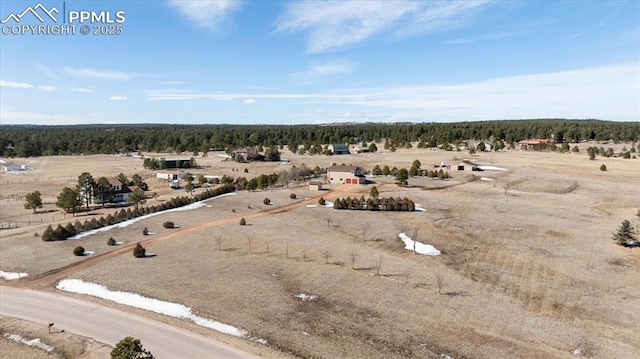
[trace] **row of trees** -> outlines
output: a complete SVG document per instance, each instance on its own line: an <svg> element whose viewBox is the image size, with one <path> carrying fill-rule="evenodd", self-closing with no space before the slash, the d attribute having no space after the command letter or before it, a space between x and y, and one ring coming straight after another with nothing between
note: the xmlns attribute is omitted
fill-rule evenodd
<svg viewBox="0 0 640 359"><path fill-rule="evenodd" d="M632 144L630 151L626 147L623 147L620 153L616 154L614 150L610 147L605 150L604 147L595 147L595 146L587 148L587 153L589 156L590 160L595 160L596 156L609 157L619 156L625 159L636 158L635 154L636 150Z"/></svg>
<svg viewBox="0 0 640 359"><path fill-rule="evenodd" d="M499 141L508 144L531 138L554 138L556 143L577 142L584 140L636 142L640 140L640 122L615 122L592 120L545 120L532 120L438 123L356 124L286 126L282 125L138 125L24 126L20 125L2 126L0 133L0 157L27 157L40 156L129 152L134 151L182 153L186 151L206 153L210 150L223 150L249 146L269 148L276 146L282 150L284 145L298 152L300 146L311 154L323 153L323 145L334 143L384 142L395 148L405 147L412 142L422 143L422 147L455 146L471 138L487 140L493 143Z"/></svg>
<svg viewBox="0 0 640 359"><path fill-rule="evenodd" d="M145 157L143 161L143 167L146 169L155 170L160 169L164 169L168 168L167 165L166 159L164 158L157 159L152 157ZM176 160L175 168L196 168L198 165L194 157L192 157L188 160Z"/></svg>
<svg viewBox="0 0 640 359"><path fill-rule="evenodd" d="M334 201L334 209L362 210L379 211L407 211L411 212L415 211L415 205L413 201L407 198L396 198L390 197L386 198L370 197L367 200L363 195L359 198L355 197L354 198L348 197L342 199L338 198Z"/></svg>
<svg viewBox="0 0 640 359"><path fill-rule="evenodd" d="M42 234L42 241L50 241L65 240L73 236L82 232L96 229L110 225L116 224L130 219L149 214L183 206L188 204L235 191L234 185L224 185L213 189L209 189L190 197L184 196L174 197L170 200L157 205L135 208L122 209L106 216L103 216L98 219L94 218L90 220L85 220L83 224L77 219L74 224L70 222L65 226L59 224L54 230L50 224Z"/></svg>

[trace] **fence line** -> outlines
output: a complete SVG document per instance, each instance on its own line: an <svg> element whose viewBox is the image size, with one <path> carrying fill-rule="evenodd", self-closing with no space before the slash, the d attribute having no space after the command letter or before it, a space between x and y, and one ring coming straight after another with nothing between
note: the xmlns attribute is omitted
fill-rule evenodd
<svg viewBox="0 0 640 359"><path fill-rule="evenodd" d="M524 182L538 179L539 180L547 182L559 182L567 184L569 186L562 188L551 188L549 187L540 189L536 188L526 191L531 192L545 192L550 193L563 194L570 193L578 187L578 182L573 180L555 180L543 178L536 178L536 176L528 176L530 177L525 177L506 183L504 187L505 189L505 193L512 188L517 190L520 184Z"/></svg>

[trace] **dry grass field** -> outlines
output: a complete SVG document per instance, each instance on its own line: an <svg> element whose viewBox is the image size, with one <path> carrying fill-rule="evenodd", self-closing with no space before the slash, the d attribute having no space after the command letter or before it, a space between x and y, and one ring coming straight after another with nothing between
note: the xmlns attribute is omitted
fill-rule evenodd
<svg viewBox="0 0 640 359"><path fill-rule="evenodd" d="M111 156L48 157L24 160L34 169L21 174L0 176L1 222L19 222L19 227L0 231L0 270L38 275L82 259L72 255L72 248L79 244L97 255L115 249L105 244L110 236L127 244L175 233L146 246L156 257L138 260L128 253L75 273L72 277L189 306L199 315L234 325L269 341L269 346L290 355L307 358L531 358L571 358L577 348L585 358L640 358L640 250L616 246L610 237L624 219L640 224L635 214L640 206L640 159L600 158L590 162L585 149L592 144L580 144L580 154L518 151L483 153L471 157L466 153L410 149L379 153L328 157L285 154L291 165L264 163L237 164L212 154L197 161L206 167L192 172L249 177L301 165L327 167L333 162L358 165L371 170L376 164L408 168L416 158L428 169L434 164L470 158L477 163L509 169L472 173L451 172L453 179L444 182L411 177L408 188L396 187L392 178L374 177L381 196L408 197L427 211L408 213L345 211L302 205L281 213L261 215L262 210L294 203L320 194L301 186L233 195L209 200L206 206L194 210L161 214L126 227L64 242L46 243L34 235L63 217L53 204L46 204L42 214L30 214L17 199L38 188L50 203L64 186L72 186L81 172L88 171L95 176L139 173L149 177L153 173L143 170L140 159ZM416 255L405 249L397 234L404 232L439 249L443 255L435 257ZM332 187L326 198L368 195L370 186ZM148 180L161 201L186 192L169 190L165 182ZM280 354L261 351L255 343L233 339L225 340L271 358ZM224 337L184 321L165 320L217 338ZM294 296L304 293L318 296L316 300L304 301ZM174 221L180 229L162 229L163 221ZM505 184L521 179L528 179L505 191ZM578 186L569 193L559 193L576 181ZM147 238L141 235L144 226L155 234ZM95 209L93 215L107 213L109 209ZM264 197L272 199L273 206L263 205ZM241 217L247 218L247 226L237 224ZM301 199L289 199L291 192ZM603 162L609 170L598 169ZM215 220L217 224L199 227Z"/></svg>

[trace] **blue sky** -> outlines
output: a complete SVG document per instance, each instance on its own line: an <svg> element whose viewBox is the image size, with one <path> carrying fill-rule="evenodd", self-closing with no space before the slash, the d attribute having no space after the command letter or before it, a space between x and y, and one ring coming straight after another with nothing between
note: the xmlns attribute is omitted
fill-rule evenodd
<svg viewBox="0 0 640 359"><path fill-rule="evenodd" d="M37 1L0 1L1 32L0 37L0 123L5 124L173 123L188 124L307 124L341 122L442 122L534 118L596 118L608 120L640 121L640 1L307 1L41 1L47 11L56 7L58 24L47 18L43 24L30 12L17 22L9 15L23 13L27 7L36 7ZM117 11L124 11L122 23L68 22L69 11L109 12L110 20L115 20ZM21 25L76 26L75 35L35 35L21 33ZM94 25L113 30L120 24L121 35L94 35ZM80 25L89 25L91 34L81 35Z"/></svg>

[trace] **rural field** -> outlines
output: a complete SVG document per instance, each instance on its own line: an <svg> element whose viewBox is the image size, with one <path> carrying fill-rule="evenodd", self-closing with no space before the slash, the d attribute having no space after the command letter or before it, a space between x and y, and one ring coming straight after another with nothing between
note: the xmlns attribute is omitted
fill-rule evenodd
<svg viewBox="0 0 640 359"><path fill-rule="evenodd" d="M43 242L39 236L47 226L99 217L115 210L97 207L76 217L65 215L55 206L56 197L64 186L74 186L81 172L90 172L94 177L141 174L158 198L147 198L147 204L160 203L187 192L172 190L142 166L141 158L101 155L14 159L32 169L17 174L0 174L1 223L0 240L0 271L28 273L29 277L0 283L56 291L54 280L73 278L188 306L199 316L230 324L267 341L267 345L226 335L177 319L82 295L70 295L116 307L198 332L266 358L555 358L640 358L640 249L619 247L610 239L623 220L629 220L636 229L640 224L640 159L600 158L590 161L585 149L594 144L580 143L580 153L539 152L518 150L474 154L415 148L328 157L282 153L291 163L236 163L212 152L196 161L203 167L190 173L251 177L301 166L325 168L335 164L357 165L369 171L376 165L408 169L416 158L426 170L444 161L454 164L465 158L497 170L449 173L453 177L445 181L410 177L408 187L398 187L393 177L375 176L368 185L325 185L323 192L309 190L305 184L253 192L246 191L207 200L200 208L159 214L124 227L61 242ZM425 210L410 212L379 212L338 210L317 204L321 195L330 203L337 198L367 196L374 185L383 197L408 197ZM421 255L405 249L399 233L441 250L438 256ZM45 205L36 215L23 208L25 194L36 190L42 193ZM100 346L69 336L66 348L104 354ZM2 317L0 328L30 333L32 324ZM139 241L155 257L140 259L131 255L131 246ZM79 244L94 255L76 258L71 252ZM13 343L0 338L1 347L20 352ZM105 243L110 236L124 244L112 248ZM163 229L164 221L174 221L180 228ZM146 226L152 235L141 235ZM167 154L144 154L161 158ZM613 145L617 152L625 144ZM247 225L238 224L245 217Z"/></svg>

